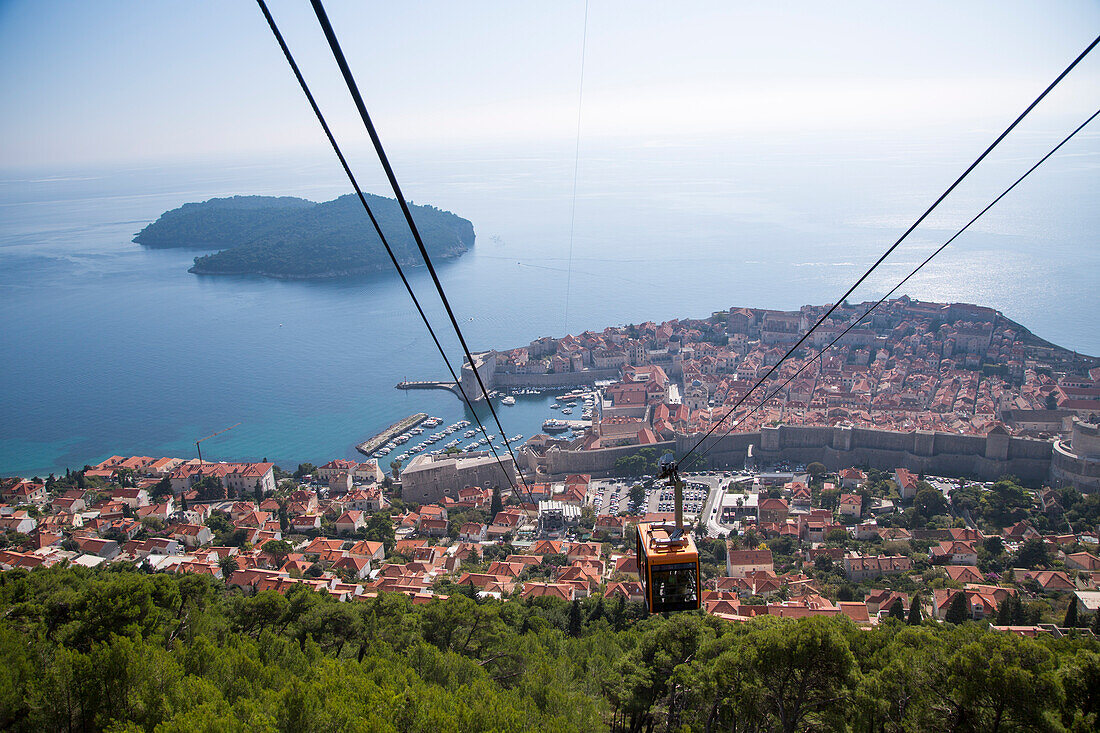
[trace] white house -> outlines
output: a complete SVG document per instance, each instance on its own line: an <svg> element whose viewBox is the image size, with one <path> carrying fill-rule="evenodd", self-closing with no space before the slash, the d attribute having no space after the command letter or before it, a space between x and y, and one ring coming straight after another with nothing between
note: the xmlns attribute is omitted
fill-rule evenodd
<svg viewBox="0 0 1100 733"><path fill-rule="evenodd" d="M463 524L459 531L459 539L463 541L472 542L485 542L487 535L487 525L475 522L468 522Z"/></svg>
<svg viewBox="0 0 1100 733"><path fill-rule="evenodd" d="M365 527L366 523L366 519L363 512L355 510L350 510L345 512L336 519L334 523L337 532L341 534L352 534L359 529Z"/></svg>

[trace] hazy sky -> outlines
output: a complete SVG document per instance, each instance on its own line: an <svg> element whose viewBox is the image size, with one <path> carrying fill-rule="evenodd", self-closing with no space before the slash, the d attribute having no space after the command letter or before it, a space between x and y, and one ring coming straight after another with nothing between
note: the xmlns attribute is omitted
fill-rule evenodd
<svg viewBox="0 0 1100 733"><path fill-rule="evenodd" d="M783 135L907 131L944 124L999 129L1100 32L1100 2L781 2L592 2L589 8L583 115L584 140L619 138L661 141L677 135L739 136L763 140ZM148 0L105 2L38 0L0 1L0 165L66 166L105 161L176 160L323 148L321 135L255 3L245 0ZM572 0L549 2L356 2L328 0L329 13L386 143L409 149L573 138L585 3ZM359 144L364 138L307 1L272 0L270 6L341 138ZM1077 124L1100 104L1100 49L1067 81L1042 113L1054 130Z"/></svg>

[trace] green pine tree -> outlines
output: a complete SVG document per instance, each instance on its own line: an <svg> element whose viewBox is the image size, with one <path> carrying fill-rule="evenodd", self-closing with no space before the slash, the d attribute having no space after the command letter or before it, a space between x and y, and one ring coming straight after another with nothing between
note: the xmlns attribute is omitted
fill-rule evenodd
<svg viewBox="0 0 1100 733"><path fill-rule="evenodd" d="M907 620L908 625L919 625L922 621L922 616L920 599L919 595L915 595L911 602L910 610Z"/></svg>
<svg viewBox="0 0 1100 733"><path fill-rule="evenodd" d="M625 625L626 611L626 600L624 596L619 595L612 614L612 621L616 631L621 631ZM1097 613L1098 617L1100 617L1100 613Z"/></svg>
<svg viewBox="0 0 1100 733"><path fill-rule="evenodd" d="M581 636L582 626L582 617L580 603L578 600L574 600L570 608L568 632L570 636L575 638Z"/></svg>
<svg viewBox="0 0 1100 733"><path fill-rule="evenodd" d="M1093 613L1093 620L1091 628L1093 632L1096 636L1100 637L1100 610Z"/></svg>
<svg viewBox="0 0 1100 733"><path fill-rule="evenodd" d="M503 510L503 505L499 485L493 488L491 504L491 519L495 518L498 513Z"/></svg>
<svg viewBox="0 0 1100 733"><path fill-rule="evenodd" d="M889 610L889 617L901 621L905 621L905 614L901 598L897 598Z"/></svg>
<svg viewBox="0 0 1100 733"><path fill-rule="evenodd" d="M1012 625L1024 625L1026 619L1022 603L1018 595L1012 597Z"/></svg>
<svg viewBox="0 0 1100 733"><path fill-rule="evenodd" d="M590 623L598 621L604 617L605 613L604 600L602 594L598 599L596 604L589 618Z"/></svg>
<svg viewBox="0 0 1100 733"><path fill-rule="evenodd" d="M997 615L997 625L1004 626L1012 625L1012 601L1011 597L1008 597L999 605Z"/></svg>
<svg viewBox="0 0 1100 733"><path fill-rule="evenodd" d="M1079 622L1078 615L1078 606L1076 596L1072 596L1063 621L1063 628L1076 628Z"/></svg>
<svg viewBox="0 0 1100 733"><path fill-rule="evenodd" d="M969 611L965 592L957 591L954 596L945 615L945 622L953 624L961 624L965 622L969 615Z"/></svg>

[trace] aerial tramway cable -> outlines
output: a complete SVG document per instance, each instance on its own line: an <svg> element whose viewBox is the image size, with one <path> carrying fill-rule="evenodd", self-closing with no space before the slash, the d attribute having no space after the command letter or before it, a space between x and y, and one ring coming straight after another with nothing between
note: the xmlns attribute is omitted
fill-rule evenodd
<svg viewBox="0 0 1100 733"><path fill-rule="evenodd" d="M328 140L343 168L402 282L460 392L462 399L469 408L477 424L513 492L518 494L518 490L504 466L501 459L489 438L488 432L477 415L437 336L383 232L331 130L264 0L256 0Z"/></svg>
<svg viewBox="0 0 1100 733"><path fill-rule="evenodd" d="M764 383L851 294L938 206L1030 113L1093 49L1100 41L1098 35L1031 103L906 230L812 326L735 404L720 421L714 423L683 457L679 463L686 461L713 432L729 418L754 391Z"/></svg>
<svg viewBox="0 0 1100 733"><path fill-rule="evenodd" d="M815 355L800 366L797 370L772 392L764 397L759 404L744 416L735 420L727 430L700 453L699 460L703 458L725 437L729 434L737 423L742 423L763 407L767 402L778 394L804 370L820 358L849 332L863 322L870 314L887 300L919 271L1014 189L1098 116L1100 116L1100 108L1089 117L1019 177L1007 188L947 240L931 253L899 282L877 301L867 308L859 318L855 319L839 334Z"/></svg>
<svg viewBox="0 0 1100 733"><path fill-rule="evenodd" d="M431 260L380 139L367 110L361 94L328 17L321 0L310 0L331 50L374 147L415 241L460 343L468 363L515 466L517 475L527 492L529 499L533 498L520 469L519 463L494 407L461 329Z"/></svg>

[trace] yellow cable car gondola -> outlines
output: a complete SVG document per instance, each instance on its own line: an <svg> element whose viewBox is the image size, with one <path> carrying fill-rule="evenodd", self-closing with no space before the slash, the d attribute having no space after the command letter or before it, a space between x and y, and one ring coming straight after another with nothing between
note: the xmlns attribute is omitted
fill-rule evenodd
<svg viewBox="0 0 1100 733"><path fill-rule="evenodd" d="M672 455L668 454L661 459L661 478L668 478L674 489L675 501L675 524L659 523L641 523L637 525L635 540L638 567L647 605L651 613L700 609L701 601L701 580L699 554L692 538L684 531L682 513L683 484L679 477Z"/></svg>

